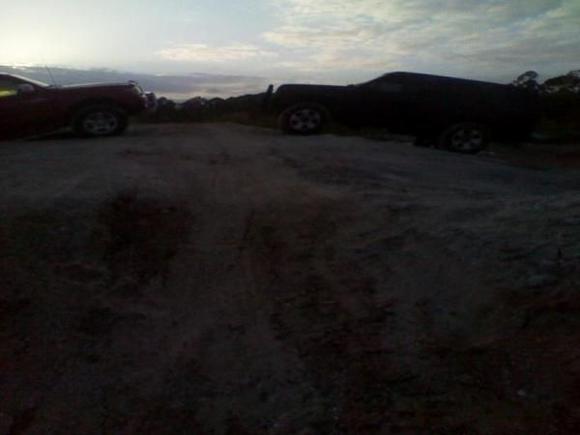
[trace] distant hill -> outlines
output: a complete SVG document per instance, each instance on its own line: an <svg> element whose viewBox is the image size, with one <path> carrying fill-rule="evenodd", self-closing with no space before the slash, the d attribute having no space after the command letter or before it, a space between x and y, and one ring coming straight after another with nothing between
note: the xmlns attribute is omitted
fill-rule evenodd
<svg viewBox="0 0 580 435"><path fill-rule="evenodd" d="M146 91L152 91L161 96L165 96L177 100L187 100L195 96L201 96L209 98L216 97L226 97L263 92L269 84L269 79L259 77L219 75L197 73L186 75L157 75L133 73L104 69L88 69L88 70L54 67L50 70L56 83L61 85L97 82L124 82L130 80L138 81ZM0 72L6 72L25 76L45 82L50 83L51 78L46 68L40 66L24 67L0 66Z"/></svg>

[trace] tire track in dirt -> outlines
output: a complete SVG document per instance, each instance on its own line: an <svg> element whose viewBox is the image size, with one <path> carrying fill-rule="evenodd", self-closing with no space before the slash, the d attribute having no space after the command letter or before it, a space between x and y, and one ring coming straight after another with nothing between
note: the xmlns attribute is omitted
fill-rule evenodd
<svg viewBox="0 0 580 435"><path fill-rule="evenodd" d="M260 426L267 428L289 409L300 409L305 384L296 370L299 365L293 353L279 346L269 323L272 301L271 280L260 257L258 262L254 255L255 222L273 200L286 196L286 190L296 191L293 178L264 185L264 179L272 181L272 173L281 169L271 169L237 143L235 148L216 142L209 137L204 145L208 151L206 163L196 158L188 160L193 164L190 171L198 171L203 180L194 206L196 218L191 241L193 249L186 248L176 257L168 284L177 301L171 302L172 317L180 320L173 326L163 370L168 384L180 385L177 396L204 415L202 427L227 431L227 425L235 425L240 431L245 425L252 434ZM212 403L200 401L205 395L213 397ZM148 421L152 418L147 411L140 420ZM278 394L285 396L285 400L272 400ZM150 413L165 412L152 407ZM166 397L159 386L160 399ZM288 386L278 392L280 383ZM199 380L194 385L189 377ZM144 428L141 424L133 425L137 428ZM190 371L194 366L196 375Z"/></svg>

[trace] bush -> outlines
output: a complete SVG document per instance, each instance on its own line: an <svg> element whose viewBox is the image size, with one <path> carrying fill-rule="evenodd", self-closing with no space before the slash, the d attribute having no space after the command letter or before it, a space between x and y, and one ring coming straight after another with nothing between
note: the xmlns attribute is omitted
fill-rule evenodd
<svg viewBox="0 0 580 435"><path fill-rule="evenodd" d="M220 98L206 99L202 97L196 97L188 100L182 103L177 103L164 97L159 98L157 109L152 113L145 114L141 119L146 122L180 122L225 121L231 120L237 122L259 125L264 124L270 126L272 123L264 113L263 115L261 105L265 94L256 94L254 95L247 95L225 99Z"/></svg>

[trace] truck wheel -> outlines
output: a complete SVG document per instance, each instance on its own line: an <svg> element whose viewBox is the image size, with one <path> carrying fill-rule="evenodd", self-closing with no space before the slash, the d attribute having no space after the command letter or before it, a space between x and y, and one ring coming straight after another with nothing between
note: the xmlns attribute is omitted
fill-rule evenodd
<svg viewBox="0 0 580 435"><path fill-rule="evenodd" d="M102 137L118 135L123 133L128 128L128 115L121 109L112 105L96 105L83 108L75 117L73 123L73 130L79 135L85 137Z"/></svg>
<svg viewBox="0 0 580 435"><path fill-rule="evenodd" d="M468 154L474 154L485 149L489 142L489 133L487 128L481 124L473 123L459 123L451 126L440 135L439 140L439 147L450 151Z"/></svg>
<svg viewBox="0 0 580 435"><path fill-rule="evenodd" d="M323 108L316 105L306 104L298 104L287 109L280 115L279 122L282 130L287 133L304 135L315 134L320 132L327 118L326 112Z"/></svg>

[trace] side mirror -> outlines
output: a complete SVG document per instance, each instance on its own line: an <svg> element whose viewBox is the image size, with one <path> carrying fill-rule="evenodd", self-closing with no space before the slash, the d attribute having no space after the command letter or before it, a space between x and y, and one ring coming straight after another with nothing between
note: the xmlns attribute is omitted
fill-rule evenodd
<svg viewBox="0 0 580 435"><path fill-rule="evenodd" d="M36 90L34 86L30 84L22 84L17 87L18 95L26 95L34 93Z"/></svg>

